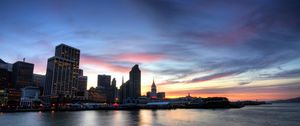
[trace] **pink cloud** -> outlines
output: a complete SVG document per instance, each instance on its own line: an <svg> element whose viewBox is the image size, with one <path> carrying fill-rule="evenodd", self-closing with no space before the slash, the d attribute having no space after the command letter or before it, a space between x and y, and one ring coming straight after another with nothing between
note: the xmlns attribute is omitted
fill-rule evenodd
<svg viewBox="0 0 300 126"><path fill-rule="evenodd" d="M160 60L165 57L163 54L155 54L139 53L131 53L127 54L122 54L115 57L114 59L120 61L125 61L139 63L145 63L152 62Z"/></svg>
<svg viewBox="0 0 300 126"><path fill-rule="evenodd" d="M127 73L130 69L129 67L125 67L116 65L114 65L111 63L101 58L96 56L86 55L82 54L84 55L81 55L81 57L80 61L82 65L87 65L85 64L92 65L98 67L103 67L111 71L116 72Z"/></svg>

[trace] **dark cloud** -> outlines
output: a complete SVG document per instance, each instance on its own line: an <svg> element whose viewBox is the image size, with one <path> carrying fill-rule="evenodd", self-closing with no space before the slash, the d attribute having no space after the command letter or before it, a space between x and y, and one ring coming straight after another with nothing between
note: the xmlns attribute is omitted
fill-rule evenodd
<svg viewBox="0 0 300 126"><path fill-rule="evenodd" d="M300 76L300 69L298 68L299 69L284 70L280 72L272 74L260 74L261 79L284 79L295 78L299 78Z"/></svg>
<svg viewBox="0 0 300 126"><path fill-rule="evenodd" d="M247 82L239 82L239 85L246 85L252 83L249 81Z"/></svg>
<svg viewBox="0 0 300 126"><path fill-rule="evenodd" d="M200 73L210 71L217 71L206 77L199 77L194 80L212 80L215 76L222 75L224 70L225 72L237 71L234 75L250 71L257 71L268 68L277 67L300 57L300 52L298 51L300 47L299 26L300 18L300 2L295 0L290 0L286 1L247 1L244 3L240 1L232 5L220 1L206 2L203 4L198 4L197 6L207 5L205 9L209 11L216 7L220 7L220 10L230 6L237 10L241 10L241 13L237 12L232 13L232 15L237 15L238 18L231 17L230 25L208 30L197 29L197 24L192 27L179 28L176 26L185 26L183 21L192 21L195 15L201 17L197 20L201 23L201 18L205 17L210 18L209 14L213 14L214 13L203 14L201 10L204 8L199 7L199 11L193 11L193 16L189 15L185 16L184 20L180 20L182 14L190 11L192 9L187 9L186 2L184 4L180 4L176 1L169 5L161 4L158 8L152 7L154 10L158 10L162 13L167 13L175 8L177 8L175 14L171 14L172 18L168 18L171 20L168 25L174 25L169 29L163 29L164 33L162 37L174 42L162 47L160 51L167 53L175 60L186 62L194 62L198 65L191 65L190 68L161 70L156 72L163 74L176 75L178 76L175 78L171 78L169 82L177 83L177 80L195 73ZM216 51L216 53L220 52L217 57L203 54L199 54L202 49L204 53L211 49ZM171 6L171 10L170 7L159 8L162 6ZM198 2L192 1L195 5ZM223 50L228 50L224 53L222 53ZM180 10L180 14L176 12ZM223 13L219 11L216 13Z"/></svg>

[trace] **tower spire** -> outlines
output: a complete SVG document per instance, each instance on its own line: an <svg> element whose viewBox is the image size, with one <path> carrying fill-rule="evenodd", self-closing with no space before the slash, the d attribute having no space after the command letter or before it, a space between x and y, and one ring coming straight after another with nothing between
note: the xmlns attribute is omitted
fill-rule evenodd
<svg viewBox="0 0 300 126"><path fill-rule="evenodd" d="M153 79L153 84L155 84L154 80L154 76Z"/></svg>

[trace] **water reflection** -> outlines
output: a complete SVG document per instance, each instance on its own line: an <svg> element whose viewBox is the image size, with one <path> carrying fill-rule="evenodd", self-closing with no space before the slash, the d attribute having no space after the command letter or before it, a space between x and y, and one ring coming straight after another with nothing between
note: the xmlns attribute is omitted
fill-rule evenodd
<svg viewBox="0 0 300 126"><path fill-rule="evenodd" d="M253 126L276 125L281 125L298 126L300 119L300 104L293 105L292 103L288 105L281 105L248 107L240 109L218 110L192 109L161 110L148 110L126 111L106 111L102 110L96 111L88 111L66 112L38 112L16 113L0 113L0 125L7 126L111 126L135 126L139 125L146 126L150 125L161 126L186 126L195 125L216 126L214 125L230 126L249 125Z"/></svg>

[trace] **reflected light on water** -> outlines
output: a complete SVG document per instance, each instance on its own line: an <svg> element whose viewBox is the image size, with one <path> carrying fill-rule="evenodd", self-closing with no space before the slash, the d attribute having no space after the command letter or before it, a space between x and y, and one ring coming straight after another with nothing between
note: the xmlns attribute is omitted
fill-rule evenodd
<svg viewBox="0 0 300 126"><path fill-rule="evenodd" d="M0 113L0 125L7 126L139 126L137 125L146 126L150 125L155 126L188 126L197 125L214 126L218 125L227 126L234 126L249 125L254 126L279 125L298 126L300 121L300 104L271 104L273 105L247 107L240 109L218 109L214 110L210 109L187 109L165 110L139 110L131 111L121 110L109 111L105 110L91 111L58 112L50 111L52 112L31 112L9 113Z"/></svg>

